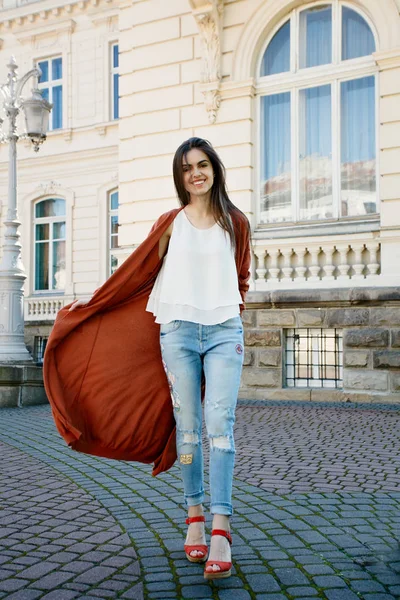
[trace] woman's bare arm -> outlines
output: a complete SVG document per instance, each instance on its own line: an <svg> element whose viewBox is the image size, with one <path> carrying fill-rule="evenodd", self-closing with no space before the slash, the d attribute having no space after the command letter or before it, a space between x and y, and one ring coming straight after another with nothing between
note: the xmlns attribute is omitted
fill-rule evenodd
<svg viewBox="0 0 400 600"><path fill-rule="evenodd" d="M169 242L170 237L171 237L173 226L173 221L168 228L164 233L160 239L159 242L159 258L162 259L166 253L168 248Z"/></svg>

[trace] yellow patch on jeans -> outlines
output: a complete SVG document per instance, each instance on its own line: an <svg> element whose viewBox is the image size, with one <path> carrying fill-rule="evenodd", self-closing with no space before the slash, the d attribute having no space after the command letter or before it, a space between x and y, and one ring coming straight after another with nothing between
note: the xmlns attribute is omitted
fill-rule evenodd
<svg viewBox="0 0 400 600"><path fill-rule="evenodd" d="M180 463L183 464L192 464L193 458L193 454L181 454L180 457Z"/></svg>

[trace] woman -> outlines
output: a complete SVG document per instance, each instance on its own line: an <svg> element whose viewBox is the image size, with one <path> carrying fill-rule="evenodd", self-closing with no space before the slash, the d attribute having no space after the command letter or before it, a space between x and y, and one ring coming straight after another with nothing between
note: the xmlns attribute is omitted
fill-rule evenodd
<svg viewBox="0 0 400 600"><path fill-rule="evenodd" d="M146 311L153 313L160 326L160 344L163 364L169 383L176 426L176 445L184 487L184 498L188 511L188 529L185 545L186 556L190 562L206 562L204 574L205 579L229 577L231 573L230 535L229 518L232 513L231 497L235 450L233 432L236 405L243 363L243 329L240 314L249 276L248 267L250 260L250 230L247 218L229 200L226 189L224 167L216 152L208 142L199 138L190 138L179 147L175 154L173 165L174 184L182 207L159 240L159 257L163 262L148 298ZM203 474L201 386L203 372L206 385L204 399L205 420L210 446L210 478L211 512L213 516L211 544L209 556L204 531L203 501L204 497ZM239 275L235 258L237 247L235 232L243 231L245 238L245 277ZM70 308L70 312L86 302L82 300L76 300ZM240 229L234 224L238 219L247 226Z"/></svg>

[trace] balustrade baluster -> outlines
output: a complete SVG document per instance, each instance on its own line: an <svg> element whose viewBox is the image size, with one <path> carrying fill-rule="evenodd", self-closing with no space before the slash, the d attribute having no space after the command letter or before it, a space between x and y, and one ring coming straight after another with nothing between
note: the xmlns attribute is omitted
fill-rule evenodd
<svg viewBox="0 0 400 600"><path fill-rule="evenodd" d="M362 261L362 253L364 249L364 244L352 244L351 247L355 254L355 262L352 266L354 270L355 274L353 276L354 279L364 279L363 271L365 266Z"/></svg>
<svg viewBox="0 0 400 600"><path fill-rule="evenodd" d="M309 270L311 274L311 275L308 280L311 281L319 281L320 279L319 275L321 267L320 267L319 263L319 259L320 247L310 247L312 248L308 248L308 250L311 256L311 265L309 266Z"/></svg>
<svg viewBox="0 0 400 600"><path fill-rule="evenodd" d="M267 270L266 265L266 252L265 248L256 248L254 249L254 253L257 258L257 267L255 270L256 277L255 282L256 289L260 290L265 289L266 277Z"/></svg>
<svg viewBox="0 0 400 600"><path fill-rule="evenodd" d="M370 252L370 261L368 265L368 269L371 275L375 275L377 274L380 267L378 260L378 254L380 247L380 243L376 244L375 242L371 242L371 244L367 246Z"/></svg>
<svg viewBox="0 0 400 600"><path fill-rule="evenodd" d="M334 247L333 247L325 249L324 247L323 249L325 256L326 262L323 268L325 272L325 276L323 277L324 281L328 281L334 280L334 278L333 274L335 269L335 265L333 263L333 256L335 249Z"/></svg>
<svg viewBox="0 0 400 600"><path fill-rule="evenodd" d="M283 274L282 278L284 279L288 279L292 280L292 275L293 269L290 263L291 263L292 249L290 248L291 249L286 249L282 251L283 258L283 262L282 271Z"/></svg>
<svg viewBox="0 0 400 600"><path fill-rule="evenodd" d="M348 278L348 273L350 266L348 263L347 255L349 248L349 244L341 245L336 245L336 248L340 255L340 262L338 266L338 274L339 272L338 278Z"/></svg>
<svg viewBox="0 0 400 600"><path fill-rule="evenodd" d="M270 268L269 269L269 273L271 276L271 280L275 282L276 284L279 280L279 275L280 271L279 264L278 264L280 253L280 249L272 251L271 252L270 254L272 263Z"/></svg>

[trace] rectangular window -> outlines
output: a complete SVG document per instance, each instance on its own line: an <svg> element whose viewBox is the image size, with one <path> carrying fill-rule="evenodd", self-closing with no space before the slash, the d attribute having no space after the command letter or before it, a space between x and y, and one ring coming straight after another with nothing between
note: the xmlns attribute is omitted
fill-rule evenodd
<svg viewBox="0 0 400 600"><path fill-rule="evenodd" d="M291 197L291 126L290 103L290 92L261 97L261 134L262 144L261 155L262 175L261 198L261 222L272 222L292 220Z"/></svg>
<svg viewBox="0 0 400 600"><path fill-rule="evenodd" d="M285 366L285 383L287 387L334 388L341 388L343 384L343 346L342 331L337 329L298 328L300 329L286 329Z"/></svg>
<svg viewBox="0 0 400 600"><path fill-rule="evenodd" d="M112 44L111 49L111 119L115 120L119 118L119 48L118 44Z"/></svg>
<svg viewBox="0 0 400 600"><path fill-rule="evenodd" d="M41 90L43 97L53 104L49 119L49 131L63 128L62 116L63 112L63 72L62 57L57 57L44 60L38 62L37 65L42 71L42 75L39 80L39 89Z"/></svg>

